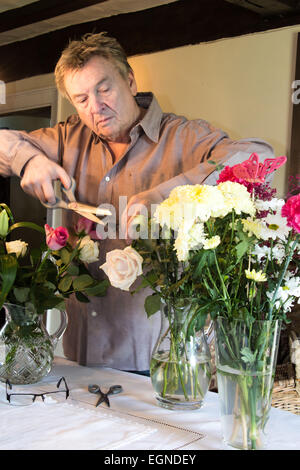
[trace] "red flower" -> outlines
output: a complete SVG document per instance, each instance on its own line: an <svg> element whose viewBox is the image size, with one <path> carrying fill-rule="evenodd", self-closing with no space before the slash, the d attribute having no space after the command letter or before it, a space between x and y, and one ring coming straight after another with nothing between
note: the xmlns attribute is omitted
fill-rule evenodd
<svg viewBox="0 0 300 470"><path fill-rule="evenodd" d="M287 225L293 228L296 232L300 233L300 194L298 194L298 195L290 197L282 208L281 214L282 216L287 218Z"/></svg>
<svg viewBox="0 0 300 470"><path fill-rule="evenodd" d="M46 242L48 246L51 250L59 250L65 246L69 237L69 234L67 229L63 227L58 227L54 229L47 224L45 224L44 229L45 227L46 237Z"/></svg>

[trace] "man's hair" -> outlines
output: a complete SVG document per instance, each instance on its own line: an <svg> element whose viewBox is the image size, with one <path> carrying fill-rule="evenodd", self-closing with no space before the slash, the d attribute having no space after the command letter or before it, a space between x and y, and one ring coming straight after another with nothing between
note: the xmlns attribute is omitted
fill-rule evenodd
<svg viewBox="0 0 300 470"><path fill-rule="evenodd" d="M126 54L122 47L115 38L107 36L105 32L95 34L86 34L79 40L70 41L68 45L63 51L60 58L55 67L55 79L57 88L63 96L68 97L65 87L64 81L66 72L73 70L77 70L83 67L92 57L97 56L113 61L123 78L127 78L128 72L132 70L127 60Z"/></svg>

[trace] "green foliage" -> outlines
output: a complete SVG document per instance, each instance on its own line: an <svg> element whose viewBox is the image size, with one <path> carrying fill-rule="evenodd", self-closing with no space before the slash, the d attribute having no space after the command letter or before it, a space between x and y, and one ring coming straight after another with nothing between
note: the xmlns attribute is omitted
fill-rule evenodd
<svg viewBox="0 0 300 470"><path fill-rule="evenodd" d="M22 258L22 254L7 253L6 237L16 229L24 228L41 232L45 235L45 229L31 222L22 222L16 223L10 210L5 204L0 204L0 309L5 301L14 304L23 305L27 307L31 306L36 313L43 314L47 309L56 308L65 310L65 299L74 293L79 302L89 302L89 296L104 296L108 287L108 281L95 279L91 276L86 265L80 258L80 236L74 247L68 241L65 246L59 250L51 250L46 243L46 238L39 248L32 249L27 247L26 258Z"/></svg>

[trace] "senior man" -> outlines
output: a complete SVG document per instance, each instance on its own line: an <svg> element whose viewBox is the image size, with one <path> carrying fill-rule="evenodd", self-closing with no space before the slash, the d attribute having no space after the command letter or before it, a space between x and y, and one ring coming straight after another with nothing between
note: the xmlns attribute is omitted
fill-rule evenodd
<svg viewBox="0 0 300 470"><path fill-rule="evenodd" d="M15 174L21 176L21 186L27 192L45 202L54 203L53 181L58 179L67 188L70 184L70 176L75 178L77 185L76 197L79 201L93 205L110 204L116 209L116 220L122 220L124 227L129 227L134 216L142 206L158 203L168 196L171 189L178 185L199 183L212 184L216 181L215 167L208 160L231 165L244 161L252 152L257 152L262 160L273 156L272 148L266 143L257 139L233 141L223 132L202 119L192 120L170 113L163 113L153 93L138 93L134 73L119 42L103 33L85 35L81 40L71 41L62 53L55 70L56 83L59 91L70 100L78 112L52 128L43 128L30 133L0 130L0 173L5 176ZM92 298L90 304L80 304L74 299L69 299L67 307L69 323L63 339L64 351L67 358L83 365L103 365L125 370L138 371L148 370L151 352L159 331L159 319L157 314L147 319L143 306L146 291L132 295L111 286L104 298ZM115 237L108 237L99 241L100 261L89 266L92 272L100 278L106 275L98 267L105 262L106 253L115 248L124 248L127 242L118 229ZM75 216L64 213L66 226L75 226ZM127 205L119 206L120 196L127 198Z"/></svg>

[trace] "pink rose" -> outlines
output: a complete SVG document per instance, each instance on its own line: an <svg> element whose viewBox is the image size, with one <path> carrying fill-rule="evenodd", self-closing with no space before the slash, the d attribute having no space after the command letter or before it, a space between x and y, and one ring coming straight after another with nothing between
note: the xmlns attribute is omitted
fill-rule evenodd
<svg viewBox="0 0 300 470"><path fill-rule="evenodd" d="M89 235L91 239L97 239L99 238L97 234L95 229L96 227L96 223L84 217L80 217L82 218L79 218L75 226L75 233L79 235L81 234L85 235Z"/></svg>
<svg viewBox="0 0 300 470"><path fill-rule="evenodd" d="M293 228L296 232L300 233L300 194L298 194L298 195L290 197L282 208L281 214L282 216L287 218L287 225Z"/></svg>
<svg viewBox="0 0 300 470"><path fill-rule="evenodd" d="M59 250L65 246L69 237L69 234L67 229L63 227L58 227L54 229L47 224L45 224L44 229L45 227L46 237L46 242L48 246L51 250Z"/></svg>
<svg viewBox="0 0 300 470"><path fill-rule="evenodd" d="M128 291L130 286L134 283L138 276L142 274L142 267L143 259L136 250L134 250L130 245L123 250L116 249L106 254L106 262L100 267L107 275L112 286L119 288L122 290Z"/></svg>

